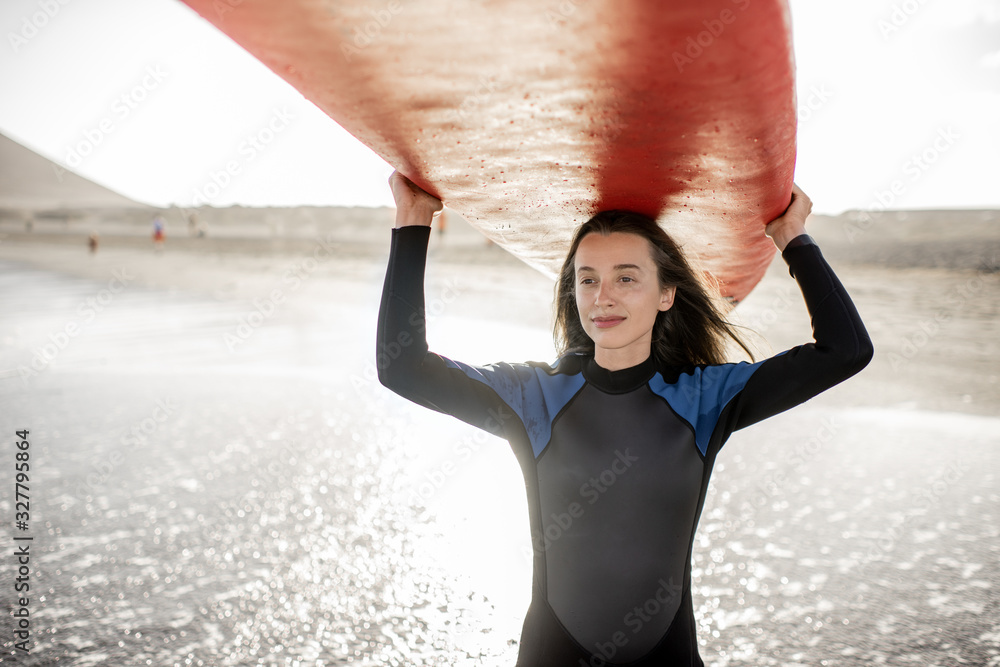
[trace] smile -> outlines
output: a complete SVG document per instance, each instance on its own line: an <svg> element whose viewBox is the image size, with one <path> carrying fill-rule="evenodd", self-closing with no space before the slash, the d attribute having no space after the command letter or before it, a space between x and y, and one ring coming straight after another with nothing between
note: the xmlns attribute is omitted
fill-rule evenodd
<svg viewBox="0 0 1000 667"><path fill-rule="evenodd" d="M596 327L601 328L609 328L615 326L624 321L625 317L614 316L610 317L603 317L593 318L593 321Z"/></svg>

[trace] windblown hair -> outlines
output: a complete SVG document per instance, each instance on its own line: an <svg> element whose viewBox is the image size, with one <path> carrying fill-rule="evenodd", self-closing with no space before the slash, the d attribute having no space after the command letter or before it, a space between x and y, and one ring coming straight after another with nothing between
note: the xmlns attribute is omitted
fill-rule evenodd
<svg viewBox="0 0 1000 667"><path fill-rule="evenodd" d="M583 329L576 301L575 257L580 243L587 234L597 233L607 236L614 232L635 234L649 240L652 258L658 270L658 279L661 287L676 286L673 307L657 314L652 333L652 354L656 363L668 366L682 366L725 363L727 342L732 339L752 360L755 356L732 324L727 321L718 305L718 299L703 273L694 269L674 241L653 219L641 214L622 210L614 210L600 213L581 225L575 235L556 284L554 338L558 353L581 352L595 354L595 344Z"/></svg>

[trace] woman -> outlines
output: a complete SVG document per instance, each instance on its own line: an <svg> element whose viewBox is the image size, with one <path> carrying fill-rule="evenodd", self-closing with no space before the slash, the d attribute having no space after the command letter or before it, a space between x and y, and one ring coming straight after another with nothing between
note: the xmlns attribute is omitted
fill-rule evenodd
<svg viewBox="0 0 1000 667"><path fill-rule="evenodd" d="M578 229L558 281L556 330L561 355L554 365L535 362L474 367L428 352L424 328L423 281L429 225L443 204L396 172L389 179L398 208L378 324L378 375L385 386L418 404L449 414L510 441L525 478L534 555L532 599L523 627L518 666L547 667L590 665L704 665L698 654L690 581L691 550L714 459L730 433L802 402L860 371L871 360L872 345L851 300L803 227L812 202L795 186L788 210L765 228L798 281L813 321L814 341L757 363L722 363L726 338L738 340L671 239L648 217L622 211L599 214Z"/></svg>

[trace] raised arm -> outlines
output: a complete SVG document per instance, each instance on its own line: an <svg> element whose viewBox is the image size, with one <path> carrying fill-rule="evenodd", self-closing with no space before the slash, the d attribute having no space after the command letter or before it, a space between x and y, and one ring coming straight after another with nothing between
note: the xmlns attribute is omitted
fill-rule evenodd
<svg viewBox="0 0 1000 667"><path fill-rule="evenodd" d="M814 341L791 349L763 362L746 384L734 407L735 427L741 428L801 403L861 371L873 357L872 342L850 297L816 244L805 232L805 220L811 209L811 200L795 185L792 200L785 213L767 226L766 232L776 244L800 288L811 319Z"/></svg>
<svg viewBox="0 0 1000 667"><path fill-rule="evenodd" d="M389 180L397 205L396 225L392 232L391 248L380 307L377 330L376 365L381 383L398 394L422 406L451 415L501 437L517 422L511 415L518 409L518 383L512 366L505 364L483 367L476 367L451 360L429 351L425 332L424 277L431 220L442 207L442 203L396 172ZM497 387L507 390L502 397Z"/></svg>

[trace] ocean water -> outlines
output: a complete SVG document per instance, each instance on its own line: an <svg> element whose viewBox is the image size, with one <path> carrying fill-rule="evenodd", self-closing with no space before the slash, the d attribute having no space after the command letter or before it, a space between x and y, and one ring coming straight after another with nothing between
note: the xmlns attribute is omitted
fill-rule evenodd
<svg viewBox="0 0 1000 667"><path fill-rule="evenodd" d="M526 510L520 473L505 443L398 398L379 386L373 375L374 306L320 301L317 294L337 294L335 285L300 292L265 317L243 298L112 285L7 263L0 267L0 425L9 444L16 429L30 430L31 521L27 532L14 528L14 447L0 448L0 549L9 555L15 549L14 534L31 536L30 654L12 655L13 617L0 620L1 662L22 665L513 665L530 583ZM847 407L821 398L733 436L720 458L700 524L693 564L695 606L703 657L714 667L781 665L1000 665L999 418L918 411L903 406ZM449 310L432 322L432 345L458 359L482 363L481 350L503 347L504 358L529 358L548 341L545 330L474 320ZM0 602L13 611L16 562L0 558Z"/></svg>

